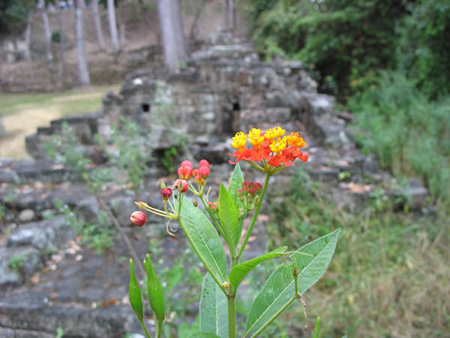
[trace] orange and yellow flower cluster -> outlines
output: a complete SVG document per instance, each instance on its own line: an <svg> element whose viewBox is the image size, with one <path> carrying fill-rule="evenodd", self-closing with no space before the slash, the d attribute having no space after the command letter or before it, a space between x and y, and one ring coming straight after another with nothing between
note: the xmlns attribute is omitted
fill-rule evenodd
<svg viewBox="0 0 450 338"><path fill-rule="evenodd" d="M262 162L262 167L257 165L258 169L270 170L274 167L284 166L286 167L291 166L294 162L296 158L306 162L308 158L308 154L300 150L307 144L297 131L285 137L285 130L278 126L261 132L260 129L253 128L246 134L242 132L238 132L232 139L232 146L236 149L232 155L236 160L230 163L235 164L241 160L245 160L251 163ZM247 149L247 140L252 145Z"/></svg>

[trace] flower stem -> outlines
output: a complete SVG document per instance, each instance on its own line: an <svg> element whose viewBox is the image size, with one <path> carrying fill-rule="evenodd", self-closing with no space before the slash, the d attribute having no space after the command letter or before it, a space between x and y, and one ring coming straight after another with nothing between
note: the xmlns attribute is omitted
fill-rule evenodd
<svg viewBox="0 0 450 338"><path fill-rule="evenodd" d="M229 338L235 338L236 336L236 299L234 295L228 295L227 299L228 301L228 322Z"/></svg>
<svg viewBox="0 0 450 338"><path fill-rule="evenodd" d="M269 182L270 174L266 172L266 176L264 184L263 189L260 196L258 205L257 206L251 223L245 237L238 254L237 256L238 260L239 258L242 254L246 246L259 213L267 187Z"/></svg>
<svg viewBox="0 0 450 338"><path fill-rule="evenodd" d="M143 321L143 319L140 319L139 322L144 331L145 334L147 338L151 338L151 337Z"/></svg>

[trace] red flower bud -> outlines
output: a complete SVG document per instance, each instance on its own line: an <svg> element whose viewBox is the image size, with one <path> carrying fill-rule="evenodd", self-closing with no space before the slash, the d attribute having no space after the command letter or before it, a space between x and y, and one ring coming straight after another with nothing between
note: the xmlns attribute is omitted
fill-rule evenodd
<svg viewBox="0 0 450 338"><path fill-rule="evenodd" d="M202 159L199 163L199 168L204 167L208 167L208 169L210 165L208 161L204 159Z"/></svg>
<svg viewBox="0 0 450 338"><path fill-rule="evenodd" d="M136 211L132 213L130 219L132 223L140 227L141 226L145 224L146 220L146 215L144 212L140 211Z"/></svg>
<svg viewBox="0 0 450 338"><path fill-rule="evenodd" d="M193 166L193 165L191 161L186 160L182 162L180 166L181 167L190 167L192 170Z"/></svg>
<svg viewBox="0 0 450 338"><path fill-rule="evenodd" d="M210 171L209 167L205 166L198 168L198 173L201 177L205 179L209 177L210 173Z"/></svg>
<svg viewBox="0 0 450 338"><path fill-rule="evenodd" d="M167 201L172 195L172 189L170 188L165 188L161 189L161 194L164 201Z"/></svg>
<svg viewBox="0 0 450 338"><path fill-rule="evenodd" d="M180 179L184 180L188 180L191 178L192 174L192 167L186 166L181 166L177 171L178 174Z"/></svg>
<svg viewBox="0 0 450 338"><path fill-rule="evenodd" d="M305 152L306 153L302 153L300 157L301 160L305 162L307 162L309 155L309 154Z"/></svg>
<svg viewBox="0 0 450 338"><path fill-rule="evenodd" d="M201 176L197 175L194 178L195 183L198 185L203 185L205 182L203 178Z"/></svg>
<svg viewBox="0 0 450 338"><path fill-rule="evenodd" d="M180 179L176 181L175 185L179 191L183 193L187 191L188 189L188 182L185 180L180 180Z"/></svg>

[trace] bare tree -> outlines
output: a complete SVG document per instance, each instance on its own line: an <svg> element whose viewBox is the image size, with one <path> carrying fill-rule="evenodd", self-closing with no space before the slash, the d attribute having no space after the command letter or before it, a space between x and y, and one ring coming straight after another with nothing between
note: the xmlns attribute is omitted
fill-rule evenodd
<svg viewBox="0 0 450 338"><path fill-rule="evenodd" d="M203 10L205 6L206 0L200 0L202 1L198 1L198 6L197 6L194 18L192 25L190 29L189 38L193 40L199 38L200 33L199 30L199 20L201 16Z"/></svg>
<svg viewBox="0 0 450 338"><path fill-rule="evenodd" d="M51 31L47 13L45 1L43 0L39 0L39 5L42 11L42 15L45 34L45 43L46 49L47 59L50 63L53 59L53 56L51 48Z"/></svg>
<svg viewBox="0 0 450 338"><path fill-rule="evenodd" d="M125 2L122 0L118 2L118 14L119 14L118 18L119 32L119 38L121 47L125 46L126 42L126 33L125 35L126 30L125 13L125 9L123 3Z"/></svg>
<svg viewBox="0 0 450 338"><path fill-rule="evenodd" d="M86 52L85 47L84 30L83 13L83 9L79 4L79 0L76 3L75 17L76 27L76 43L77 47L78 67L78 71L79 81L81 85L90 85L90 79L87 62Z"/></svg>
<svg viewBox="0 0 450 338"><path fill-rule="evenodd" d="M158 13L164 56L165 63L169 70L174 71L180 66L180 63L186 60L188 56L188 51L187 44L184 32L178 0L158 0Z"/></svg>
<svg viewBox="0 0 450 338"><path fill-rule="evenodd" d="M63 31L64 33L63 25L62 10L57 5L58 11L58 18L59 34L59 38L58 59L58 84L60 89L62 89L64 84L63 80L64 72L64 36Z"/></svg>
<svg viewBox="0 0 450 338"><path fill-rule="evenodd" d="M98 5L98 0L93 0L92 5L93 5L94 21L95 19L96 32L99 45L101 50L106 50L106 48L102 30L99 12Z"/></svg>
<svg viewBox="0 0 450 338"><path fill-rule="evenodd" d="M113 47L113 49L115 53L119 53L120 49L116 24L116 18L115 13L114 0L107 0L108 14L110 30L111 39Z"/></svg>
<svg viewBox="0 0 450 338"><path fill-rule="evenodd" d="M31 12L28 12L27 16L27 20L25 32L25 43L24 58L26 61L30 61L31 59L30 47L31 33Z"/></svg>
<svg viewBox="0 0 450 338"><path fill-rule="evenodd" d="M230 31L231 30L234 28L234 9L233 0L225 0L226 2L226 21L227 27Z"/></svg>

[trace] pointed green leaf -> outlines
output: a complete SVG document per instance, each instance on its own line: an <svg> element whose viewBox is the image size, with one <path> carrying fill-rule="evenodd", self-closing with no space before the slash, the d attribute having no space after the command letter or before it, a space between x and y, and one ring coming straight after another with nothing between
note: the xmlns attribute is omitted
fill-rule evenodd
<svg viewBox="0 0 450 338"><path fill-rule="evenodd" d="M143 306L140 287L135 275L134 265L132 260L131 258L129 262L130 270L129 295L129 300L130 304L138 319L138 320L142 320L143 318Z"/></svg>
<svg viewBox="0 0 450 338"><path fill-rule="evenodd" d="M242 188L242 184L244 181L244 179L239 163L237 163L234 170L228 187L228 191L238 209L240 208L238 207L243 207L243 205L238 195L238 190Z"/></svg>
<svg viewBox="0 0 450 338"><path fill-rule="evenodd" d="M208 273L205 277L202 288L202 293L200 303L200 331L208 333L212 333L222 338L228 338L228 310L227 299L225 295L211 276Z"/></svg>
<svg viewBox="0 0 450 338"><path fill-rule="evenodd" d="M295 262L293 262L289 265L281 265L270 275L266 283L260 293L255 298L251 306L247 320L244 336L245 337L254 332L259 333L259 330L265 328L269 324L291 304L295 300L294 279L294 274Z"/></svg>
<svg viewBox="0 0 450 338"><path fill-rule="evenodd" d="M282 247L274 250L269 253L262 256L258 257L252 259L237 265L231 269L229 280L232 285L237 289L240 284L250 271L254 269L257 265L267 260L278 257L283 256L287 248L288 247Z"/></svg>
<svg viewBox="0 0 450 338"><path fill-rule="evenodd" d="M221 284L226 280L226 276L227 262L223 246L219 236L216 230L209 220L199 208L195 207L191 201L186 198L182 205L180 223L191 245L210 274Z"/></svg>
<svg viewBox="0 0 450 338"><path fill-rule="evenodd" d="M250 334L257 335L292 303L295 299L295 283L293 275L293 270L296 265L300 272L297 278L299 292L303 293L318 281L325 271L334 253L336 246L340 230L335 231L312 242L304 246L290 256L296 260L289 266L282 265L273 272L267 281L262 290L255 298L249 312L244 335L245 338Z"/></svg>
<svg viewBox="0 0 450 338"><path fill-rule="evenodd" d="M239 220L239 216L238 211L232 198L223 185L222 184L220 188L219 201L219 217L225 240L229 246L231 254L234 255L235 251L240 239L242 230L242 224Z"/></svg>
<svg viewBox="0 0 450 338"><path fill-rule="evenodd" d="M320 279L326 270L330 262L335 250L339 234L340 234L340 229L337 230L314 241L307 244L290 256L296 260L299 272L298 279L298 291L302 294L308 290L312 286Z"/></svg>
<svg viewBox="0 0 450 338"><path fill-rule="evenodd" d="M154 314L156 320L157 320L161 326L165 317L165 304L163 288L161 283L154 270L151 259L149 254L146 255L146 260L144 260L144 264L147 275L147 290L151 308Z"/></svg>

